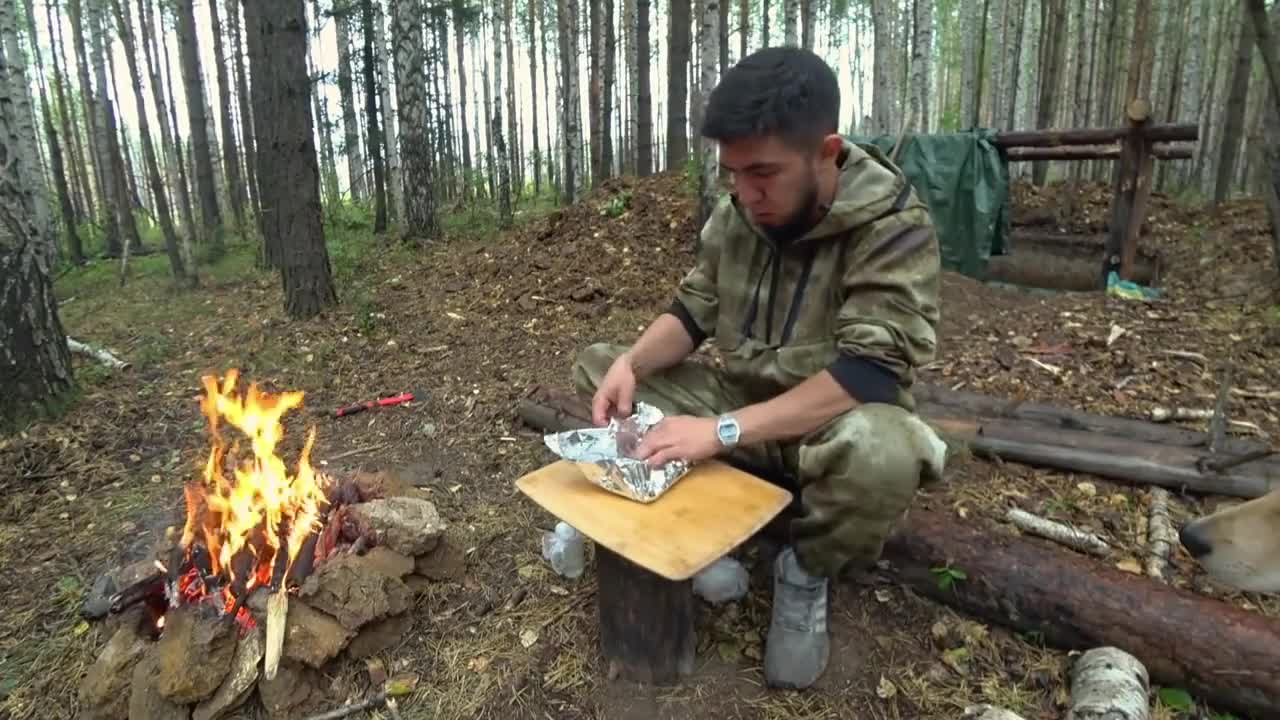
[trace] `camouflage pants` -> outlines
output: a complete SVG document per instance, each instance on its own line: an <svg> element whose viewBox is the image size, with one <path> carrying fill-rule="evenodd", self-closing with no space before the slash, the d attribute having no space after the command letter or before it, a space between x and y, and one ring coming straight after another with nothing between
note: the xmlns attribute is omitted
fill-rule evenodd
<svg viewBox="0 0 1280 720"><path fill-rule="evenodd" d="M920 484L941 478L946 447L931 428L915 415L893 404L863 404L837 417L815 431L795 441L737 447L725 456L794 480L798 485L802 514L790 524L791 541L800 560L810 573L834 578L843 572L864 570L879 559L886 537L910 504ZM714 367L688 361L639 382L635 399L657 407L667 414L713 416L751 404L747 393ZM602 343L589 346L579 355L573 369L573 381L578 392L593 394L612 363L627 347Z"/></svg>

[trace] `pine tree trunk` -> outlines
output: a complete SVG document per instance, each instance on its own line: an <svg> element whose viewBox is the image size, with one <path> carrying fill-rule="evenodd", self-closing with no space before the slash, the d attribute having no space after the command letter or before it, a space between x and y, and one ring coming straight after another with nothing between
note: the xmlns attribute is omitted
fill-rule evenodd
<svg viewBox="0 0 1280 720"><path fill-rule="evenodd" d="M335 7L334 18L338 51L338 83L344 130L344 151L347 159L350 190L353 199L362 200L368 196L365 179L365 164L361 146L359 122L356 114L351 55L350 20L350 6L338 11Z"/></svg>
<svg viewBox="0 0 1280 720"><path fill-rule="evenodd" d="M70 171L75 183L75 188L78 199L76 209L78 223L96 215L89 160L81 143L78 115L73 105L68 103L66 89L69 77L66 68L67 62L64 56L65 45L62 35L63 22L54 22L55 17L61 17L56 0L50 0L46 15L46 22L53 47L55 92L63 137L67 139L71 161ZM77 232L76 242L81 243Z"/></svg>
<svg viewBox="0 0 1280 720"><path fill-rule="evenodd" d="M650 73L650 0L635 0L637 20L635 41L637 62L635 75L636 99L636 173L640 176L647 176L653 173L653 136L652 95Z"/></svg>
<svg viewBox="0 0 1280 720"><path fill-rule="evenodd" d="M1209 0L1192 0L1189 13L1190 17L1186 49L1186 61L1183 68L1179 98L1178 122L1198 122L1200 110L1203 102L1203 69L1205 50L1206 29L1211 25ZM1194 182L1194 160L1179 161L1178 184L1185 187ZM1203 144L1204 136L1202 129L1199 139Z"/></svg>
<svg viewBox="0 0 1280 720"><path fill-rule="evenodd" d="M159 68L152 43L156 33L148 0L139 0L139 25L141 32L141 44L153 101L159 122L161 152L157 155L164 158L166 188L177 184L175 179L176 171L172 161L173 134L169 125L162 83L160 79ZM189 233L195 230L189 226L184 229ZM183 258L183 266L186 267L186 258Z"/></svg>
<svg viewBox="0 0 1280 720"><path fill-rule="evenodd" d="M247 201L246 191L241 180L237 139L231 115L232 101L232 88L227 69L230 59L225 51L218 13L218 0L210 0L206 4L209 8L212 24L210 29L213 37L215 73L218 88L222 159L227 187L227 194L230 201L237 228L243 233L245 225L244 207Z"/></svg>
<svg viewBox="0 0 1280 720"><path fill-rule="evenodd" d="M424 70L424 42L421 0L392 0L394 57L401 129L405 212L404 223L405 239L410 240L436 241L440 236L433 189L435 185L432 170L433 151L429 144L428 129L431 119L428 114Z"/></svg>
<svg viewBox="0 0 1280 720"><path fill-rule="evenodd" d="M607 178L613 175L614 154L612 129L614 116L613 100L616 74L616 40L614 28L614 0L600 0L604 3L603 10L604 40L603 92L601 98L601 168L602 176Z"/></svg>
<svg viewBox="0 0 1280 720"><path fill-rule="evenodd" d="M386 28L386 15L381 12L380 7L374 28L378 71L382 80L380 89L383 115L383 127L385 139L386 179L393 217L403 220L405 211L402 192L401 167L396 118L397 114L396 104L392 103ZM447 78L447 64L444 69ZM400 86L397 82L397 93Z"/></svg>
<svg viewBox="0 0 1280 720"><path fill-rule="evenodd" d="M751 24L750 20L751 16L751 0L740 0L739 7L739 41L740 43L738 60L745 58L749 51L749 41ZM858 53L851 53L850 57L854 56Z"/></svg>
<svg viewBox="0 0 1280 720"><path fill-rule="evenodd" d="M471 153L471 137L467 119L466 102L467 94L466 71L467 63L462 59L466 57L464 53L464 36L463 9L462 0L455 0L452 7L454 25L456 52L459 60L458 69L460 108L460 129L462 152L462 164L464 176L463 189L463 201L470 201L470 186L472 170Z"/></svg>
<svg viewBox="0 0 1280 720"><path fill-rule="evenodd" d="M981 3L971 2L961 6L962 41L961 100L960 123L961 130L978 126L977 81L977 43L981 41L977 33L977 14L981 8Z"/></svg>
<svg viewBox="0 0 1280 720"><path fill-rule="evenodd" d="M249 205L257 213L258 191L256 184L256 175L252 169L256 165L252 115L245 70L239 4L237 0L226 0L227 4L226 10L232 50L237 102L240 119L241 138Z"/></svg>
<svg viewBox="0 0 1280 720"><path fill-rule="evenodd" d="M597 187L603 176L601 164L603 141L601 117L603 82L603 31L601 17L601 0L587 0L589 9L589 82L588 109L589 115L591 187Z"/></svg>
<svg viewBox="0 0 1280 720"><path fill-rule="evenodd" d="M99 194L101 215L99 222L104 232L104 256L109 257L120 257L121 245L117 211L117 190L109 153L110 144L104 115L100 106L106 99L98 95L89 73L89 54L84 31L85 19L81 0L69 0L68 8L70 16L80 88L89 134L89 142Z"/></svg>
<svg viewBox="0 0 1280 720"><path fill-rule="evenodd" d="M516 102L516 81L512 32L514 17L512 10L512 0L505 0L504 13L503 36L506 49L505 58L507 65L506 83L507 123L509 150L509 171L512 181L509 186L514 185L513 189L517 202L522 196L524 181L523 154L521 150L519 123Z"/></svg>
<svg viewBox="0 0 1280 720"><path fill-rule="evenodd" d="M503 117L503 54L504 44L502 40L501 31L508 21L503 11L502 3L495 3L492 27L493 32L494 74L494 110L491 128L491 135L497 169L498 225L502 228L510 227L513 221L511 198L511 174L509 165L510 159L504 138Z"/></svg>
<svg viewBox="0 0 1280 720"><path fill-rule="evenodd" d="M60 141L54 127L52 113L45 82L45 71L42 54L39 45L30 39L38 37L33 3L28 1L25 5L27 28L28 47L35 60L40 98L41 111L55 189L63 228L67 236L67 249L73 264L78 266L84 263L83 252L76 226L76 219ZM56 235L52 223L46 223L45 228L50 249L56 249ZM47 259L52 261L57 254L52 252Z"/></svg>
<svg viewBox="0 0 1280 720"><path fill-rule="evenodd" d="M721 75L727 71L729 67L729 10L730 0L720 0L719 5L718 32L719 33L718 52L719 67L718 71Z"/></svg>
<svg viewBox="0 0 1280 720"><path fill-rule="evenodd" d="M204 238L210 242L211 253L216 257L224 251L220 227L222 223L214 181L214 171L209 145L207 126L205 93L200 65L200 54L194 18L193 0L177 0L177 31L180 61L186 98L190 131L190 142L195 164L195 177Z"/></svg>
<svg viewBox="0 0 1280 720"><path fill-rule="evenodd" d="M373 51L375 40L372 0L362 0L363 68L366 123L368 136L367 151L373 162L375 212L374 233L385 233L387 226L386 188L383 140L377 100L378 94L375 78L375 60Z"/></svg>
<svg viewBox="0 0 1280 720"><path fill-rule="evenodd" d="M690 0L670 0L667 88L667 133L666 164L669 171L681 171L688 161L689 150L688 135L688 74L691 58L691 13Z"/></svg>
<svg viewBox="0 0 1280 720"><path fill-rule="evenodd" d="M546 129L547 165L549 180L558 198L560 191L560 172L557 168L557 151L552 134L552 127L557 125L557 133L559 123L552 123L553 104L551 100L553 93L549 78L555 77L556 81L554 94L557 100L554 106L557 117L561 103L560 99L561 88L560 75L550 73L547 49L547 37L558 30L549 27L548 19L555 10L554 0L543 0L540 6L543 31L539 36L543 85L548 95L544 107L544 122Z"/></svg>
<svg viewBox="0 0 1280 720"><path fill-rule="evenodd" d="M323 81L316 68L313 53L320 44L319 40L320 6L317 0L313 7L316 29L311 33L312 42L308 42L307 65L308 75L313 86L312 95L313 114L320 145L320 183L325 202L331 209L336 208L341 199L341 189L337 171L336 156L332 140L333 125L329 118L323 91ZM261 268L270 269L264 243L259 245L260 249L258 260ZM251 178L256 178L255 170L249 173ZM251 109L251 103L246 103L242 107ZM252 181L256 193L256 179Z"/></svg>
<svg viewBox="0 0 1280 720"><path fill-rule="evenodd" d="M706 105L711 91L718 82L718 71L720 31L718 27L721 3L728 0L704 0L698 41L700 61L699 103L698 114L699 119L705 117ZM710 216L717 198L718 178L718 167L715 143L707 140L700 143L700 159L699 226L704 225Z"/></svg>
<svg viewBox="0 0 1280 720"><path fill-rule="evenodd" d="M892 126L892 112L893 96L891 59L893 42L890 30L890 11L892 6L885 0L871 0L874 26L874 61L873 65L874 79L872 104L873 128L874 133L891 133L897 131Z"/></svg>
<svg viewBox="0 0 1280 720"><path fill-rule="evenodd" d="M537 26L536 20L540 14L538 8L540 0L529 0L530 6L527 12L528 48L530 67L530 97L532 104L532 114L533 161L535 198L540 196L542 191L542 168L543 160L539 129L537 52L536 54Z"/></svg>
<svg viewBox="0 0 1280 720"><path fill-rule="evenodd" d="M277 0L267 3L244 0L244 20L249 56L259 178L263 211L259 221L268 253L282 274L285 311L293 319L309 319L338 304L322 228L319 176L310 107L310 84L306 68L307 26L304 0Z"/></svg>
<svg viewBox="0 0 1280 720"><path fill-rule="evenodd" d="M798 46L800 41L799 30L799 6L800 0L783 0L784 28L784 45L789 46Z"/></svg>
<svg viewBox="0 0 1280 720"><path fill-rule="evenodd" d="M28 420L44 415L51 403L74 387L72 365L52 286L47 248L53 240L42 233L37 204L42 193L39 167L34 162L36 137L29 110L31 104L20 52L15 52L18 27L14 3L0 2L0 38L7 39L0 51L0 93L8 102L0 103L0 328L4 329L5 342L0 342L0 434L17 430Z"/></svg>
<svg viewBox="0 0 1280 720"><path fill-rule="evenodd" d="M176 83L170 61L170 50L167 40L169 33L163 30L163 5L157 0L156 6L159 10L160 16L157 20L157 33L160 37L164 60L165 85L170 126L174 139L174 154L178 172L179 200L181 207L184 224L187 230L182 236L184 265L193 277L198 276L197 261L194 244L198 227L194 218L191 188L187 171L188 163L185 157L184 147L179 134L178 125L177 106L174 100L173 89ZM173 24L177 24L176 11Z"/></svg>
<svg viewBox="0 0 1280 720"><path fill-rule="evenodd" d="M486 176L489 198L496 206L498 198L498 190L497 169L494 158L494 140L492 136L493 120L492 85L490 81L490 63L486 28L482 27L481 32L481 61L485 115L484 136L486 141L485 152ZM478 131L477 138L481 137Z"/></svg>
<svg viewBox="0 0 1280 720"><path fill-rule="evenodd" d="M1234 60L1229 91L1224 108L1224 116L1218 162L1213 194L1213 204L1220 204L1229 198L1242 140L1249 84L1250 70L1254 40L1248 16L1243 14L1236 38Z"/></svg>
<svg viewBox="0 0 1280 720"><path fill-rule="evenodd" d="M562 128L564 133L562 169L562 204L571 204L581 197L583 180L581 176L580 155L582 148L582 134L579 86L579 70L577 65L579 29L577 0L558 0L559 52L562 77Z"/></svg>
<svg viewBox="0 0 1280 720"><path fill-rule="evenodd" d="M1022 47L1025 29L1025 19L1026 3L1030 0L1010 0L1010 11L1007 19L1010 23L1012 42L1009 48L1009 65L1010 71L1006 77L1008 93L1007 116L1005 127L1011 130L1018 129L1016 118L1022 58Z"/></svg>
<svg viewBox="0 0 1280 720"><path fill-rule="evenodd" d="M915 119L914 124L920 133L930 132L930 111L929 100L931 84L930 70L933 24L933 0L913 0L915 14L912 67L912 112Z"/></svg>
<svg viewBox="0 0 1280 720"><path fill-rule="evenodd" d="M1045 22L1041 35L1040 87L1037 116L1037 128L1049 128L1054 124L1057 102L1059 96L1058 87L1060 74L1063 63L1061 56L1065 47L1065 38L1067 33L1066 0L1044 0L1042 17ZM1048 161L1040 161L1033 164L1033 183L1041 187L1047 181Z"/></svg>
<svg viewBox="0 0 1280 720"><path fill-rule="evenodd" d="M132 12L129 8L128 0L112 0L119 34L123 42L130 76L132 93L135 99L137 116L143 148L144 160L152 191L170 265L171 272L175 280L190 287L196 284L194 276L188 273L181 256L180 245L175 228L168 197L153 145L144 98L133 33Z"/></svg>
<svg viewBox="0 0 1280 720"><path fill-rule="evenodd" d="M770 0L761 0L761 19L762 41L762 47L770 47L770 36L771 16Z"/></svg>
<svg viewBox="0 0 1280 720"><path fill-rule="evenodd" d="M801 45L806 49L812 50L814 46L815 14L815 0L799 0L799 9L801 32Z"/></svg>
<svg viewBox="0 0 1280 720"><path fill-rule="evenodd" d="M625 83L626 87L625 92L626 101L624 135L621 164L623 173L637 174L638 94L638 77L639 61L636 45L636 34L638 18L636 11L636 0L623 0L623 13L622 22L624 47L623 60L626 76Z"/></svg>
<svg viewBox="0 0 1280 720"><path fill-rule="evenodd" d="M114 53L109 55L105 52L104 41L105 30L102 7L95 5L90 7L90 40L103 120L107 163L106 172L110 173L116 193L113 209L120 227L122 238L119 256L122 260L123 271L131 247L138 248L141 244L133 212L135 191L131 188L125 166L125 148L122 142L113 97L119 97L119 93L107 94L108 79L114 80L115 75L106 59L114 59Z"/></svg>

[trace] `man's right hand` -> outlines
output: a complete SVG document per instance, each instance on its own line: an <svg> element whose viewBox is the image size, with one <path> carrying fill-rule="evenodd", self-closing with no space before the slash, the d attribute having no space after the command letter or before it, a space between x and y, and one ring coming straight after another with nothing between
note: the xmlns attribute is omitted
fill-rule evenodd
<svg viewBox="0 0 1280 720"><path fill-rule="evenodd" d="M624 353L614 360L595 393L592 404L592 414L594 423L598 426L605 426L609 421L612 410L624 417L632 414L632 407L637 381L630 354Z"/></svg>

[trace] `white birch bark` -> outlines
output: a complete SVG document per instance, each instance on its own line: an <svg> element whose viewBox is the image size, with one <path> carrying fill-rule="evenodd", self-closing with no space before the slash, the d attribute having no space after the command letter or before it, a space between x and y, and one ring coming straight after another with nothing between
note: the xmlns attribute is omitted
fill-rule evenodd
<svg viewBox="0 0 1280 720"><path fill-rule="evenodd" d="M383 138L386 144L385 152L388 173L387 180L395 218L402 221L405 215L397 125L397 104L392 102L392 76L389 72L388 58L389 54L386 27L386 13L378 11L375 25L375 44L376 60L382 80L380 90L383 119ZM397 101L399 88L397 86Z"/></svg>
<svg viewBox="0 0 1280 720"><path fill-rule="evenodd" d="M799 0L783 0L784 18L784 44L788 46L798 46L800 42L799 31Z"/></svg>
<svg viewBox="0 0 1280 720"><path fill-rule="evenodd" d="M933 0L914 0L914 21L913 54L911 67L912 79L911 105L914 118L913 125L919 132L926 133L930 132L930 110L929 101L931 84L930 77L930 65L932 53Z"/></svg>
<svg viewBox="0 0 1280 720"><path fill-rule="evenodd" d="M876 134L892 132L892 107L894 100L894 90L892 60L892 41L890 13L892 5L888 0L871 0L874 29L874 49L872 115L872 132Z"/></svg>
<svg viewBox="0 0 1280 720"><path fill-rule="evenodd" d="M703 0L702 15L698 40L701 69L698 95L699 109L699 118L703 118L711 89L717 84L719 76L719 33L720 3L728 0ZM716 143L704 140L701 144L700 201L699 226L707 220L715 203L718 175Z"/></svg>
<svg viewBox="0 0 1280 720"><path fill-rule="evenodd" d="M961 15L962 55L960 113L960 128L965 129L976 125L977 77L977 51L981 38L978 37L979 15L982 9L982 2L963 3L960 10ZM1000 66L999 61L992 65Z"/></svg>
<svg viewBox="0 0 1280 720"><path fill-rule="evenodd" d="M1147 669L1137 658L1115 647L1097 647L1084 653L1076 659L1071 671L1070 707L1065 720L1147 720L1149 716L1148 696L1149 678Z"/></svg>
<svg viewBox="0 0 1280 720"><path fill-rule="evenodd" d="M55 238L48 203L48 189L44 183L36 151L38 140L32 117L33 105L30 93L30 84L25 70L26 62L18 41L18 26L14 3L4 0L0 0L0 38L3 38L6 76L0 89L4 90L5 99L12 104L14 112L9 115L10 124L20 142L9 148L17 158L22 167L27 169L32 191L30 197L42 250L50 261L55 253Z"/></svg>

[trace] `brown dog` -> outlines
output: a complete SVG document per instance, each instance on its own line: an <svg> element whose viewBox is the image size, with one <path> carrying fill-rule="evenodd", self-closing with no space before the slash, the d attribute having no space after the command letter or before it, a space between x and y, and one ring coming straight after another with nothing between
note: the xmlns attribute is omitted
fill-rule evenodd
<svg viewBox="0 0 1280 720"><path fill-rule="evenodd" d="M1187 523L1179 532L1180 542L1214 580L1237 589L1258 592L1280 592L1280 489L1266 495L1213 513Z"/></svg>

